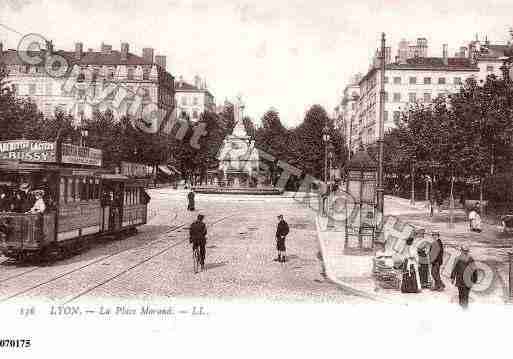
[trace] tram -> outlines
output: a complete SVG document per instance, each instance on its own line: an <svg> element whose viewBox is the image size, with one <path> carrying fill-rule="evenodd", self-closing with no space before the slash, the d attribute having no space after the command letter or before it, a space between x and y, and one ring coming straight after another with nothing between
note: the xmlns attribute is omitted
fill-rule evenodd
<svg viewBox="0 0 513 359"><path fill-rule="evenodd" d="M102 150L68 144L28 140L16 141L0 141L0 187L3 204L0 210L0 251L4 256L20 260L36 255L42 258L58 253L77 252L91 239L99 236L134 232L136 227L146 223L148 203L150 198L146 191L148 179L143 178L146 166L124 162L114 169L102 168ZM27 208L20 210L12 196L27 187L42 193L45 205L45 211L35 213Z"/></svg>

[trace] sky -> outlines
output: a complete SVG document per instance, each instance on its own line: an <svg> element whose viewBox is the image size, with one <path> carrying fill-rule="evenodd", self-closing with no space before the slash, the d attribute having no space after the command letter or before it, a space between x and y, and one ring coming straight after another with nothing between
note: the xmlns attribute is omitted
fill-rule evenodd
<svg viewBox="0 0 513 359"><path fill-rule="evenodd" d="M448 43L450 55L473 39L477 33L482 40L486 34L492 43L503 43L508 40L508 31L513 24L513 2L509 0L481 1L441 0L320 0L314 1L286 0L151 0L0 0L0 22L22 34L37 33L53 41L55 48L69 50L79 41L84 43L84 48L98 49L103 41L119 50L121 42L130 42L130 52L141 55L143 47L154 47L157 54L167 55L167 69L177 79L181 76L190 83L196 74L204 78L219 104L226 99L234 101L240 93L246 105L245 114L252 117L257 124L267 109L275 108L279 111L282 122L288 127L299 125L310 105L321 104L330 114L341 99L343 90L354 73L367 71L372 57L379 45L382 31L386 33L387 43L395 57L398 42L404 38L413 42L418 37L427 37L430 56L441 56L443 43ZM0 26L0 40L4 42L4 48L16 48L21 35Z"/></svg>

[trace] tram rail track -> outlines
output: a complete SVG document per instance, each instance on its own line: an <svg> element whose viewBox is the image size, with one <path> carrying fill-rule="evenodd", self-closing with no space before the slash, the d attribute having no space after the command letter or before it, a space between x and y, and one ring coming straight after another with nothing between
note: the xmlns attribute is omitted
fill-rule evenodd
<svg viewBox="0 0 513 359"><path fill-rule="evenodd" d="M21 296L46 285L54 282L62 278L81 271L98 263L121 254L135 250L135 248L127 248L99 258L83 265L64 272L47 280L38 283L0 299L0 303L6 302L13 299ZM112 281L126 273L134 269L158 256L187 241L187 238L167 246L155 253L141 260L119 272L92 286L87 288L67 301L66 303L73 301L90 292ZM159 235L157 239L151 241L142 246L142 248L147 248L154 244L165 241L167 234L177 231L186 226L186 222L173 227ZM211 227L220 222L235 215L234 213L219 219L208 225ZM3 280L4 281L22 277L25 274L31 273L28 271L13 277ZM30 271L32 272L42 267L38 267ZM141 246L136 249L141 249Z"/></svg>
<svg viewBox="0 0 513 359"><path fill-rule="evenodd" d="M25 275L47 267L45 266L36 266L29 269L9 276L4 278L0 278L0 284L7 282L13 279L19 278ZM178 225L173 226L169 226L171 227L160 235L165 235L172 232L177 229ZM7 264L14 260L8 258L0 262L0 266ZM148 245L158 242L163 239L157 239L146 244ZM172 223L177 219L178 215L176 212L174 216L171 220ZM101 236L97 239L105 238L109 235L105 236ZM114 255L118 254L123 252L121 251L117 253L112 254ZM104 258L106 259L110 258L110 256ZM129 248L125 250L129 250ZM1 303L1 298L0 301Z"/></svg>

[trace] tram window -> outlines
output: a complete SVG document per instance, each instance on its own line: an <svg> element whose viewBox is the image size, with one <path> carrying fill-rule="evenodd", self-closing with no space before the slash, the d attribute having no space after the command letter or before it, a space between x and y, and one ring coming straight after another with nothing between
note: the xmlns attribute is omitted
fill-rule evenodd
<svg viewBox="0 0 513 359"><path fill-rule="evenodd" d="M85 178L81 178L80 181L80 197L81 201L86 201L88 200L87 195L87 183Z"/></svg>
<svg viewBox="0 0 513 359"><path fill-rule="evenodd" d="M61 178L60 180L59 195L59 201L60 203L64 203L66 200L66 180L65 178Z"/></svg>
<svg viewBox="0 0 513 359"><path fill-rule="evenodd" d="M94 200L94 185L93 180L92 178L88 178L87 182L88 192L88 200Z"/></svg>
<svg viewBox="0 0 513 359"><path fill-rule="evenodd" d="M80 192L81 194L80 187L80 182L79 178L75 178L75 190L74 195L75 201L80 201Z"/></svg>
<svg viewBox="0 0 513 359"><path fill-rule="evenodd" d="M72 178L68 178L67 181L67 198L66 202L69 203L73 202L74 200L74 191L73 180Z"/></svg>
<svg viewBox="0 0 513 359"><path fill-rule="evenodd" d="M98 179L96 179L95 182L95 198L98 199L100 198L100 183Z"/></svg>

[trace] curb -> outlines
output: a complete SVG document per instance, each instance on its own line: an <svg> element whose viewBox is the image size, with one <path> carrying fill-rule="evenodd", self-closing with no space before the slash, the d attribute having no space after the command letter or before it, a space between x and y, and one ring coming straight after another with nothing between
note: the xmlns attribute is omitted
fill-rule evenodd
<svg viewBox="0 0 513 359"><path fill-rule="evenodd" d="M333 273L330 267L324 259L326 251L321 237L321 232L318 215L315 220L318 239L321 250L322 259L326 276L330 281L338 286L354 295L359 296L376 301L384 303L393 303L389 300L387 300L374 293L358 289L351 285L337 278Z"/></svg>

